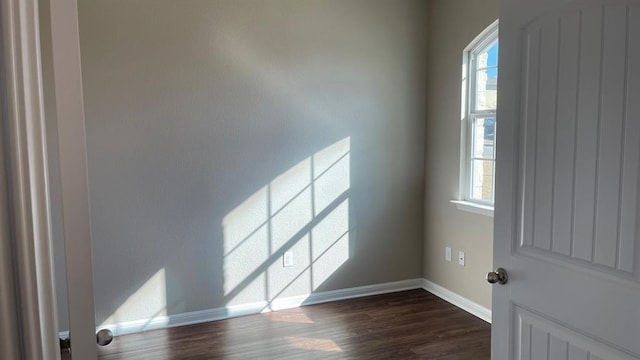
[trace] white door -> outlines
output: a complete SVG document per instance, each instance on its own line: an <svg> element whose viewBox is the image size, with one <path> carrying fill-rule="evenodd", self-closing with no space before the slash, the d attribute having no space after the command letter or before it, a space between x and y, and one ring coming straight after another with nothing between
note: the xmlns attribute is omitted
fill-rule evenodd
<svg viewBox="0 0 640 360"><path fill-rule="evenodd" d="M494 264L507 270L509 278L505 285L494 285L492 359L552 359L593 360L640 359L640 190L640 2L636 0L619 1L615 0L501 0L500 20L500 82L498 116L500 120L495 224Z"/></svg>

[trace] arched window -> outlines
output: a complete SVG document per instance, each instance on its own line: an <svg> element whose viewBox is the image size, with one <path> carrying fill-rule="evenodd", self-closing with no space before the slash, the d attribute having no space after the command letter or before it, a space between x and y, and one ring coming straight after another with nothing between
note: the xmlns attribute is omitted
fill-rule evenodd
<svg viewBox="0 0 640 360"><path fill-rule="evenodd" d="M497 121L496 117L497 97L498 63L498 23L497 21L479 34L465 50L463 55L462 96L461 176L460 181L460 197L463 202L491 213L493 208L495 188L495 160L496 132Z"/></svg>

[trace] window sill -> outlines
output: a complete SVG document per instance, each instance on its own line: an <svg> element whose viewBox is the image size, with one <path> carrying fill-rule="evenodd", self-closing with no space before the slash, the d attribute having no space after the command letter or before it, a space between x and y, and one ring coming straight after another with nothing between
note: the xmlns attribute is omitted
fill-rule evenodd
<svg viewBox="0 0 640 360"><path fill-rule="evenodd" d="M493 218L494 210L493 206L484 205L467 201L451 200L450 202L456 205L456 207L460 210L491 217Z"/></svg>

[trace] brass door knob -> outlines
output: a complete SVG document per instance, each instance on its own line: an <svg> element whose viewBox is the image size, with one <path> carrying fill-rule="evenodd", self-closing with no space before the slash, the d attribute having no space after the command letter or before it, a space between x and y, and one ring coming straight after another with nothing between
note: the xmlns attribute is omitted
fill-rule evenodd
<svg viewBox="0 0 640 360"><path fill-rule="evenodd" d="M508 281L508 275L505 269L503 268L498 268L497 270L493 272L489 272L487 275L487 281L491 284L493 284L497 283L502 285L507 283Z"/></svg>

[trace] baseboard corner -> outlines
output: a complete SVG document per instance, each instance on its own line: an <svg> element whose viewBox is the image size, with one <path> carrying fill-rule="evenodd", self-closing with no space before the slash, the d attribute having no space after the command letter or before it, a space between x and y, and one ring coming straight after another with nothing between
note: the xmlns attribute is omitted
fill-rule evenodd
<svg viewBox="0 0 640 360"><path fill-rule="evenodd" d="M454 292L427 279L423 279L423 289L461 309L481 319L490 324L491 324L492 310L485 307Z"/></svg>

